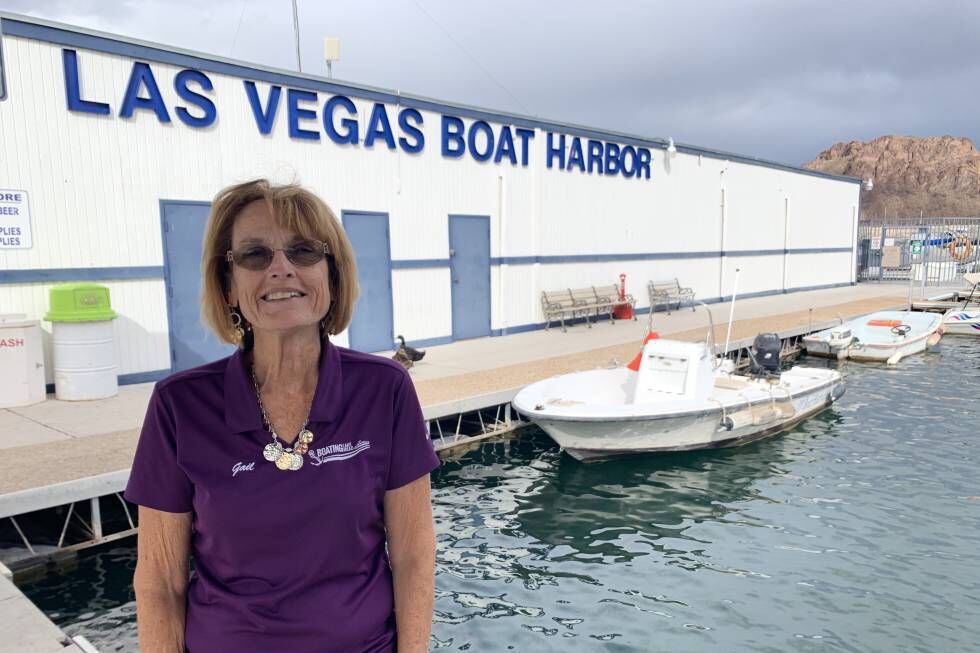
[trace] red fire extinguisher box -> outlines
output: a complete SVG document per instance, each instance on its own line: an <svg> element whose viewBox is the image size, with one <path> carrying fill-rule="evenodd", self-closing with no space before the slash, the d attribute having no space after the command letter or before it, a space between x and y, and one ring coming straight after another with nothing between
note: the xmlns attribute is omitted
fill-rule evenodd
<svg viewBox="0 0 980 653"><path fill-rule="evenodd" d="M633 319L633 307L625 301L626 299L625 283L626 275L622 273L619 275L620 281L619 298L622 303L616 305L613 310L613 317L616 319Z"/></svg>

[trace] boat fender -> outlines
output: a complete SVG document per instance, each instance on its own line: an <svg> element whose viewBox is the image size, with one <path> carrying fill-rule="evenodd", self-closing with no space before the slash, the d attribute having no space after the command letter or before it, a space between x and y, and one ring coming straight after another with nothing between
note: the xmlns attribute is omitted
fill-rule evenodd
<svg viewBox="0 0 980 653"><path fill-rule="evenodd" d="M842 383L833 387L827 396L827 403L834 403L844 395L845 391L845 387Z"/></svg>
<svg viewBox="0 0 980 653"><path fill-rule="evenodd" d="M753 424L753 417L750 410L746 410L728 415L723 418L721 424L726 431L731 431Z"/></svg>

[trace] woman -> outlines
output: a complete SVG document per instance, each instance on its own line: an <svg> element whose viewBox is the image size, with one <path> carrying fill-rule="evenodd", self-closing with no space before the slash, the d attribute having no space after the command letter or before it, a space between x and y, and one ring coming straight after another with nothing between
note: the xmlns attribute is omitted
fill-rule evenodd
<svg viewBox="0 0 980 653"><path fill-rule="evenodd" d="M351 246L330 209L312 193L295 185L277 186L260 179L222 190L215 199L204 239L202 313L217 337L240 346L231 357L171 375L154 387L125 496L139 507L138 561L134 579L141 652L358 652L427 650L432 615L435 540L429 496L429 472L438 466L411 379L402 367L390 360L335 346L328 338L348 327L357 293L356 270ZM188 579L188 560L193 551L196 573Z"/></svg>

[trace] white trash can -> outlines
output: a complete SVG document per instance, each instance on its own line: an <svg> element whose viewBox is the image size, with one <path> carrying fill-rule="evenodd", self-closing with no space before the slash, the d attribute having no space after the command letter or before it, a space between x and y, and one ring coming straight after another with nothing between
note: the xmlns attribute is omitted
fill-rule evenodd
<svg viewBox="0 0 980 653"><path fill-rule="evenodd" d="M7 408L30 405L45 401L46 395L42 335L39 321L26 319L25 314L0 314L0 370L4 370L0 377L0 408Z"/></svg>
<svg viewBox="0 0 980 653"><path fill-rule="evenodd" d="M57 399L71 401L101 399L118 395L118 371L115 354L113 320L116 316L110 305L108 288L88 282L56 285L50 289L50 309L44 318L52 323L54 379Z"/></svg>

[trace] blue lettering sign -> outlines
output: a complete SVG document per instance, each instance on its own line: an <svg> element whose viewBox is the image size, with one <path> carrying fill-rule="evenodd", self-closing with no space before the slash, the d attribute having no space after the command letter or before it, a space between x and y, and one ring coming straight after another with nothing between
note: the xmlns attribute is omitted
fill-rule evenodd
<svg viewBox="0 0 980 653"><path fill-rule="evenodd" d="M100 115L110 115L110 105L106 103L81 99L81 95L76 50L63 49L63 65L65 81L65 88L67 107L69 111L89 113Z"/></svg>
<svg viewBox="0 0 980 653"><path fill-rule="evenodd" d="M601 174L603 174L603 164L602 160L603 150L603 144L602 142L589 139L587 142L588 156L588 172L591 173L596 170Z"/></svg>
<svg viewBox="0 0 980 653"><path fill-rule="evenodd" d="M650 174L651 152L646 148L638 148L637 155L637 159L636 176L643 176L643 178L650 179Z"/></svg>
<svg viewBox="0 0 980 653"><path fill-rule="evenodd" d="M356 145L359 141L359 129L356 117L356 107L350 99L341 95L337 95L330 98L324 105L323 118L324 128L331 140L338 144L347 144ZM338 106L342 107L352 117L344 118L340 121L341 128L345 131L337 131L334 120L334 114Z"/></svg>
<svg viewBox="0 0 980 653"><path fill-rule="evenodd" d="M632 145L627 145L622 148L620 163L622 174L628 178L634 176L636 168L637 157L636 150Z"/></svg>
<svg viewBox="0 0 980 653"><path fill-rule="evenodd" d="M525 128L517 128L514 130L521 142L521 165L525 168L528 164L529 150L528 146L529 140L534 137L534 130Z"/></svg>
<svg viewBox="0 0 980 653"><path fill-rule="evenodd" d="M299 107L299 102L317 102L317 96L315 92L289 88L287 92L287 113L290 138L309 140L320 140L320 132L301 128L299 122L301 120L317 119L316 110Z"/></svg>
<svg viewBox="0 0 980 653"><path fill-rule="evenodd" d="M453 116L442 115L442 155L447 157L458 158L464 154L466 148L463 136L465 129L462 119Z"/></svg>
<svg viewBox="0 0 980 653"><path fill-rule="evenodd" d="M554 133L549 132L547 136L547 152L546 165L549 169L553 167L553 160L557 158L559 169L565 169L565 134L560 134L557 144L553 144Z"/></svg>
<svg viewBox="0 0 980 653"><path fill-rule="evenodd" d="M424 147L424 134L420 128L423 123L423 118L420 112L413 108L405 108L399 113L398 122L399 126L403 133L414 139L413 143L403 136L399 138L399 145L405 152L412 153L416 153L421 152ZM414 124L409 123L410 118Z"/></svg>
<svg viewBox="0 0 980 653"><path fill-rule="evenodd" d="M478 161L486 161L491 157L494 147L494 137L493 130L487 122L481 120L473 122L468 132L468 145L473 158ZM482 150L478 147L478 135L483 134L483 142L485 146Z"/></svg>
<svg viewBox="0 0 980 653"><path fill-rule="evenodd" d="M614 143L606 143L604 156L605 162L604 173L610 175L616 175L619 171L619 161L620 149L618 144Z"/></svg>
<svg viewBox="0 0 980 653"><path fill-rule="evenodd" d="M373 147L374 141L378 136L383 138L389 149L395 149L395 141L391 131L391 127L384 104L380 103L375 103L369 120L368 127L364 142L365 147Z"/></svg>
<svg viewBox="0 0 980 653"><path fill-rule="evenodd" d="M568 165L566 169L570 170L574 167L578 167L581 172L585 172L585 165L583 152L580 139L576 137L572 139L570 150Z"/></svg>
<svg viewBox="0 0 980 653"><path fill-rule="evenodd" d="M160 122L169 123L171 119L165 105L152 71L148 64L141 62L134 62L123 100L119 115L124 118L132 117L136 109L152 110ZM148 97L143 97L139 94L145 86Z"/></svg>
<svg viewBox="0 0 980 653"><path fill-rule="evenodd" d="M251 109L257 126L261 134L266 135L270 133L275 120L276 115L281 92L281 87L276 85L270 87L265 109L263 108L254 82L245 80L244 85Z"/></svg>
<svg viewBox="0 0 980 653"><path fill-rule="evenodd" d="M494 159L495 163L500 163L502 159L506 156L512 165L516 165L517 161L511 130L509 125L504 125L501 130L496 153Z"/></svg>
<svg viewBox="0 0 980 653"><path fill-rule="evenodd" d="M194 116L185 107L177 106L175 111L179 119L189 126L197 128L207 127L213 124L217 116L216 108L213 102L207 97L190 89L188 83L193 82L200 86L203 91L213 91L213 85L210 79L203 73L197 70L185 69L178 73L174 81L174 87L179 97L187 102L196 106L203 112L203 116Z"/></svg>

